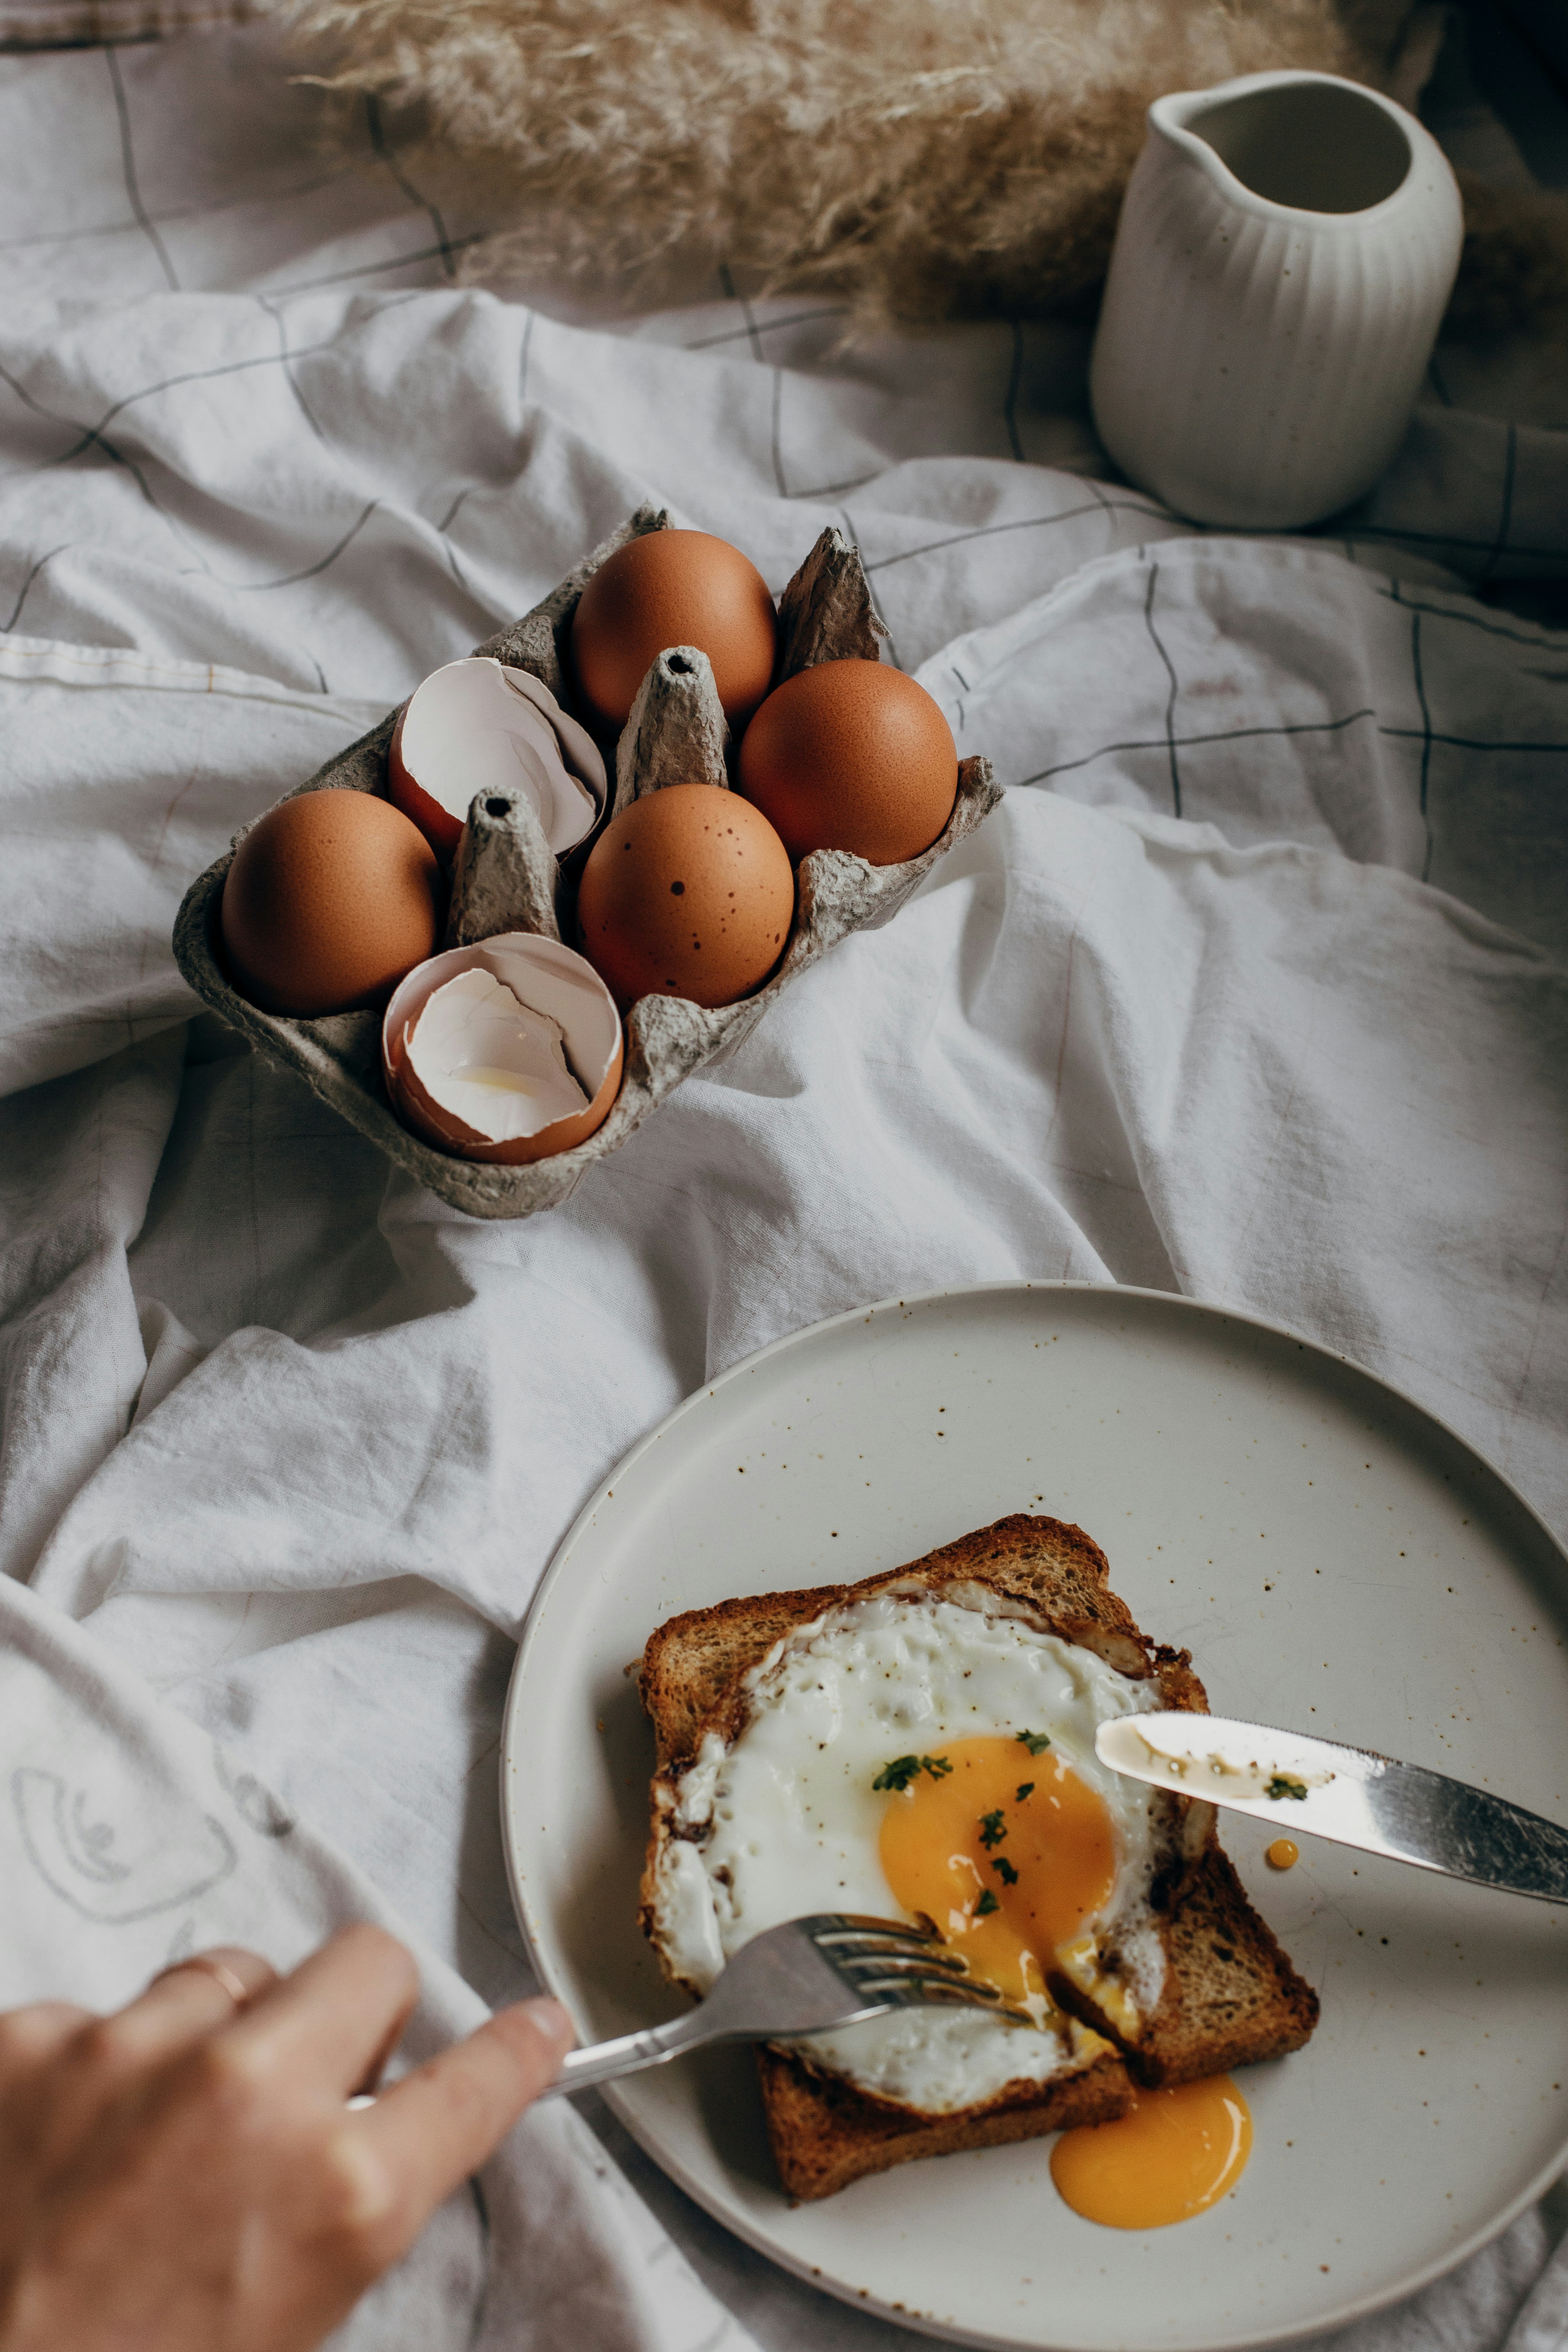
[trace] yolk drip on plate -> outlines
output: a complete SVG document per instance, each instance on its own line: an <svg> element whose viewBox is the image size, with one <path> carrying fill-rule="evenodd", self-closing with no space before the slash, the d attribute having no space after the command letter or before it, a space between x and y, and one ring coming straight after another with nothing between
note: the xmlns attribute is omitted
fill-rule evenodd
<svg viewBox="0 0 1568 2352"><path fill-rule="evenodd" d="M1057 2141L1049 2163L1054 2184L1068 2206L1081 2217L1102 2225L1139 2231L1162 2227L1191 2218L1219 2201L1237 2182L1250 2153L1252 2128L1247 2104L1231 2079L1223 2075L1167 2089L1136 2092L1131 2111L1112 2122L1068 2130Z"/></svg>
<svg viewBox="0 0 1568 2352"><path fill-rule="evenodd" d="M972 1968L1015 2000L1046 2002L1046 1977L1057 1951L1110 1896L1118 1863L1110 1818L1100 1798L1049 1749L1036 1755L1026 1738L986 1737L951 1743L940 1758L900 1759L911 1768L884 1815L879 1840L880 1863L894 1896L906 1911L927 1914L945 1939L958 1947Z"/></svg>

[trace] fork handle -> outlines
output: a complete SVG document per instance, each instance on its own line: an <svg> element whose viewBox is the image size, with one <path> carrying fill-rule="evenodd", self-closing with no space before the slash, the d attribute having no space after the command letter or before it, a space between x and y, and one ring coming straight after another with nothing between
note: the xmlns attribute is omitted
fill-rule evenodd
<svg viewBox="0 0 1568 2352"><path fill-rule="evenodd" d="M647 2029L571 2052L563 2062L558 2076L539 2095L543 2097L577 2091L619 2076L661 2063L714 2036L701 2029L700 2011L652 2029Z"/></svg>

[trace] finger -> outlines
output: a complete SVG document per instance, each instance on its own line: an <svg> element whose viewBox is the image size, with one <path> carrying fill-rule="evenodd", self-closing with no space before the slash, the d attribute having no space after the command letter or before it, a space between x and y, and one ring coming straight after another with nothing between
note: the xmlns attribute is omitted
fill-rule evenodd
<svg viewBox="0 0 1568 2352"><path fill-rule="evenodd" d="M186 2046L231 2023L248 2005L279 1981L277 1971L265 1958L245 1948L215 1945L171 1965L157 1975L139 2000L121 2013L118 2022L140 2059L157 2058Z"/></svg>
<svg viewBox="0 0 1568 2352"><path fill-rule="evenodd" d="M331 2096L345 2096L395 2045L419 1994L418 1970L409 1951L393 1937L366 1922L347 1927L259 1996L226 2032L225 2042Z"/></svg>
<svg viewBox="0 0 1568 2352"><path fill-rule="evenodd" d="M188 2048L231 2022L247 2002L277 1981L276 1972L263 1957L243 1948L219 1946L194 1955L160 1972L142 1994L113 2015L79 2021L75 2036L80 2059L95 2078L153 2063Z"/></svg>
<svg viewBox="0 0 1568 2352"><path fill-rule="evenodd" d="M524 2109L554 2077L575 2038L569 2017L556 2001L542 2000L514 2005L499 2012L477 2032L399 2081L353 2123L390 2168L413 2230L485 2159Z"/></svg>
<svg viewBox="0 0 1568 2352"><path fill-rule="evenodd" d="M0 2085L52 2057L89 2019L89 2011L65 2002L44 2001L0 2014Z"/></svg>

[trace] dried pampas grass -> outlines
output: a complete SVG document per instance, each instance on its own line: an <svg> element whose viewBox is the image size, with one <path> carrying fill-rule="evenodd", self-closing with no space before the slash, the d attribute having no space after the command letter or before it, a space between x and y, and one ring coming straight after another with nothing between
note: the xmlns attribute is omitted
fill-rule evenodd
<svg viewBox="0 0 1568 2352"><path fill-rule="evenodd" d="M328 46L321 79L421 109L429 143L500 205L518 259L559 281L633 288L646 300L700 263L726 265L770 291L819 291L846 301L861 323L994 312L1026 318L1085 304L1103 275L1122 189L1155 95L1263 68L1304 66L1383 80L1409 0L293 0L288 14L300 36ZM481 253L481 268L506 259L504 237Z"/></svg>

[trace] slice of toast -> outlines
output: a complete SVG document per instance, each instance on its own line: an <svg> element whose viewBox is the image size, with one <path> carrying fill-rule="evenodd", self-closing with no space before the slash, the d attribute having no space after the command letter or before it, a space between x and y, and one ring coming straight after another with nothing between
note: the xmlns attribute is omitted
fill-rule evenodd
<svg viewBox="0 0 1568 2352"><path fill-rule="evenodd" d="M784 2189L799 2200L830 2195L858 2177L916 2157L1019 2140L1125 2113L1136 2085L1157 2088L1300 2049L1317 2023L1318 2002L1251 1906L1216 1838L1214 1807L1159 1790L1150 1792L1157 1858L1150 1895L1166 1956L1163 1988L1153 2013L1124 2032L1085 1990L1059 1972L1048 1979L1052 1997L1112 2045L1081 2070L1044 2084L1016 2083L975 2106L931 2114L876 2095L782 2043L760 2047L757 2056L770 2138ZM641 1696L655 1729L657 1767L641 1919L655 1946L655 1868L663 1841L672 1833L675 1789L710 1733L732 1742L748 1718L747 1676L789 1633L836 1608L880 1595L962 1599L992 1613L1022 1615L1033 1627L1092 1651L1128 1677L1156 1680L1163 1706L1206 1713L1207 1698L1186 1654L1151 1643L1110 1589L1106 1557L1079 1528L1020 1514L968 1535L910 1565L857 1583L732 1600L670 1620L649 1638L639 1670Z"/></svg>

